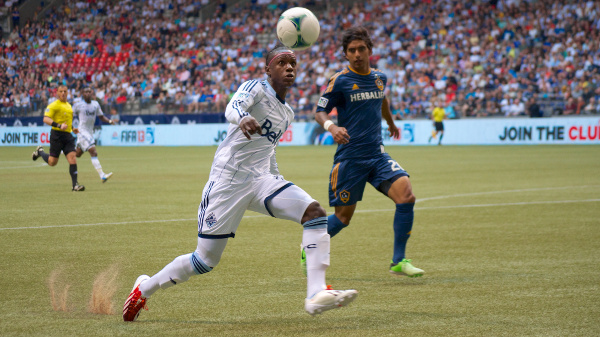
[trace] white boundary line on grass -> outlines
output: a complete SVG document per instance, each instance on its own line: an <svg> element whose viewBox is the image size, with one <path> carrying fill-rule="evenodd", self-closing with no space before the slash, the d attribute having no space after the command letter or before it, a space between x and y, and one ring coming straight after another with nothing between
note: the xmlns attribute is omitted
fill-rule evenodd
<svg viewBox="0 0 600 337"><path fill-rule="evenodd" d="M449 195L433 197L417 199L417 203L420 202L432 200L445 199L457 197L495 194L510 193L517 192L515 193L524 192L538 191L551 190L571 189L582 188L595 188L600 187L600 185L585 185L581 186L576 186L554 187L541 188L519 189L511 190L495 191L479 192L460 194Z"/></svg>
<svg viewBox="0 0 600 337"><path fill-rule="evenodd" d="M45 163L41 164L39 163L37 164L25 166L7 167L0 167L0 169L10 169L27 168L37 168L47 166L49 165Z"/></svg>
<svg viewBox="0 0 600 337"><path fill-rule="evenodd" d="M518 206L540 204L558 204L584 202L600 202L600 199L585 199L581 200L543 201L516 202L512 203L477 204L467 205L440 206L426 207L415 207L415 210L448 209L455 208L491 207L512 206ZM132 221L122 222L111 222L87 224L60 225L42 226L19 227L13 228L0 228L0 231L9 230L37 229L56 228L79 227L107 225L122 225L131 224L154 223L166 222L189 221L197 220L195 218L189 219L177 219L155 220ZM585 185L583 186L553 187L544 188L522 189L514 190L496 191L480 192L463 194L459 194L418 199L417 201L423 201L452 198L457 197L505 193L535 191L547 190L568 189L594 187L600 187L597 185ZM363 213L382 212L395 211L392 209L359 210L354 213ZM265 215L250 215L243 218L248 218L269 217Z"/></svg>

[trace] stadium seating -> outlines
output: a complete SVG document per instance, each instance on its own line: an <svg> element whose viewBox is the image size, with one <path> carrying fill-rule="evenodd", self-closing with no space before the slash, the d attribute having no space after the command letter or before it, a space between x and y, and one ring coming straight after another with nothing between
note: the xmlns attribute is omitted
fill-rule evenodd
<svg viewBox="0 0 600 337"><path fill-rule="evenodd" d="M477 1L467 4L450 0L413 2L405 0L355 2L345 1L327 2L304 0L297 4L313 9L321 21L321 35L317 44L307 51L298 53L300 68L291 102L301 118L310 118L315 99L325 87L329 78L344 66L340 35L344 29L360 21L370 30L374 44L371 65L387 73L387 93L395 116L406 118L425 118L434 102L442 101L453 108L456 117L511 116L501 111L501 104L515 105L536 93L545 115L563 112L566 100L583 97L584 105L577 108L576 113L598 113L596 102L600 101L600 16L594 2L561 3L549 0L527 1ZM206 86L214 94L228 98L245 79L263 77L264 56L276 41L274 31L278 16L289 5L272 1L227 1L218 6L213 3L201 8L191 0L175 3L164 0L145 2L102 2L104 8L98 8L98 3L68 0L63 3L71 11L54 10L11 33L0 45L3 63L2 81L8 83L15 78L38 77L53 78L36 87L35 82L17 81L19 88L2 87L0 95L11 95L15 92L33 92L31 100L37 102L38 111L20 110L39 114L57 83L66 82L70 88L70 100L83 85L92 85L106 110L114 104L113 100L123 88L131 100L155 100L161 91L165 95L168 109L178 93L185 96L184 101L193 102ZM310 98L309 104L297 106L300 96ZM75 73L84 70L86 79L82 82ZM224 101L205 108L222 109ZM53 61L57 52L63 56L62 62ZM130 13L149 20L133 20Z"/></svg>

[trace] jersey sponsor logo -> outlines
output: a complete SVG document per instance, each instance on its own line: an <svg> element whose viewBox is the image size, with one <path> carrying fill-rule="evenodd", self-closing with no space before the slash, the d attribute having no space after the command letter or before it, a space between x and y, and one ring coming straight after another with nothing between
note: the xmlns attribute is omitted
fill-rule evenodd
<svg viewBox="0 0 600 337"><path fill-rule="evenodd" d="M352 90L358 90L359 88L357 84L354 84L352 88Z"/></svg>
<svg viewBox="0 0 600 337"><path fill-rule="evenodd" d="M385 96L383 91L373 91L371 92L365 92L353 94L350 95L350 101L352 102L365 100L376 99L381 99Z"/></svg>
<svg viewBox="0 0 600 337"><path fill-rule="evenodd" d="M384 90L384 86L383 82L379 77L379 75L375 75L376 78L375 83L379 90L383 91Z"/></svg>
<svg viewBox="0 0 600 337"><path fill-rule="evenodd" d="M320 97L318 102L317 104L319 107L326 108L327 105L329 100L327 98L321 97Z"/></svg>
<svg viewBox="0 0 600 337"><path fill-rule="evenodd" d="M209 213L205 219L205 223L207 224L208 228L212 228L217 222L217 219L214 213L212 212L210 213Z"/></svg>
<svg viewBox="0 0 600 337"><path fill-rule="evenodd" d="M277 133L275 131L271 131L272 126L272 122L268 119L265 119L265 121L261 127L261 136L263 137L267 137L268 140L273 144L274 144L279 140L283 133L280 129ZM286 124L285 130L287 130L287 126Z"/></svg>
<svg viewBox="0 0 600 337"><path fill-rule="evenodd" d="M340 199L343 203L347 203L349 200L350 196L350 192L346 191L347 190L342 190L339 195L340 195Z"/></svg>

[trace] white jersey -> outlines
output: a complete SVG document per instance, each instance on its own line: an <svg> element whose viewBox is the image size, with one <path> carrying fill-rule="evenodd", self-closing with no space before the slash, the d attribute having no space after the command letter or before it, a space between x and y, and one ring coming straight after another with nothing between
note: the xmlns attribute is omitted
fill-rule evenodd
<svg viewBox="0 0 600 337"><path fill-rule="evenodd" d="M95 100L91 100L90 103L86 103L84 99L75 99L73 107L73 119L78 118L79 122L78 127L80 132L84 133L87 135L93 135L94 131L94 125L97 116L102 116L104 115L99 103Z"/></svg>
<svg viewBox="0 0 600 337"><path fill-rule="evenodd" d="M225 116L230 123L226 137L217 149L211 170L209 180L237 184L244 183L249 179L265 174L272 174L279 175L277 164L275 160L275 149L281 137L293 120L294 113L291 107L278 96L267 80L260 81L256 80L250 80L241 85L227 106ZM262 129L260 134L251 135L251 140L247 139L238 126L241 119L247 116L252 116L257 120Z"/></svg>

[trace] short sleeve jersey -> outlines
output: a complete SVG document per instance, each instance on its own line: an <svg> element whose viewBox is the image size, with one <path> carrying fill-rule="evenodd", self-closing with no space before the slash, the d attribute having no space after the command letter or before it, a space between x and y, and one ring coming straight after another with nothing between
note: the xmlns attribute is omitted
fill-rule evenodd
<svg viewBox="0 0 600 337"><path fill-rule="evenodd" d="M73 110L71 105L67 102L63 102L57 99L46 107L44 115L49 117L55 122L59 124L66 123L67 127L66 131L56 127L52 127L53 130L64 132L72 132Z"/></svg>
<svg viewBox="0 0 600 337"><path fill-rule="evenodd" d="M376 69L370 69L369 74L361 74L348 67L332 76L326 89L317 105L317 112L323 111L327 113L331 112L333 108L337 108L338 120L338 126L346 128L350 137L349 144L339 144L334 159L334 163L347 159L358 158L371 158L381 153L383 144L381 126L382 114L381 116L382 103L385 98L384 92L387 81L386 74Z"/></svg>
<svg viewBox="0 0 600 337"><path fill-rule="evenodd" d="M78 118L79 122L79 127L80 131L85 132L89 134L93 134L93 130L97 115L98 116L104 116L103 112L98 102L92 99L89 104L85 100L81 99L76 101L73 106L73 114L74 118Z"/></svg>

